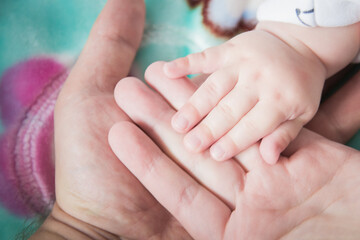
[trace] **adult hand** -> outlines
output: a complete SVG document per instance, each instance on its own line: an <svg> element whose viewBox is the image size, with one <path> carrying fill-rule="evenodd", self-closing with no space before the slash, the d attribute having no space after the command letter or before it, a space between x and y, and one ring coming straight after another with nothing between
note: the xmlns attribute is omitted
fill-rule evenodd
<svg viewBox="0 0 360 240"><path fill-rule="evenodd" d="M113 239L119 236L132 239L186 239L191 238L181 226L149 193L141 184L114 155L109 147L107 138L110 127L117 121L130 121L125 113L116 106L113 95L115 84L122 78L127 76L141 39L144 22L145 8L143 0L109 0L95 23L85 47L64 86L58 99L55 112L55 143L56 165L56 203L52 213L39 232L45 232L63 230L64 238L81 239L88 237L95 239ZM55 225L51 221L55 221Z"/></svg>
<svg viewBox="0 0 360 240"><path fill-rule="evenodd" d="M111 129L109 138L113 151L126 166L143 184L180 222L195 239L303 239L326 238L350 239L360 235L358 224L360 220L360 205L358 201L360 194L360 152L327 139L305 129L287 151L289 157L282 157L280 162L272 167L261 160L257 144L245 151L234 159L226 162L214 162L207 153L201 154L192 154L183 149L182 136L173 132L170 125L170 120L176 109L182 106L196 87L186 79L169 80L160 75L162 66L153 66L155 74L148 73L147 78L152 86L157 89L172 106L165 102L163 98L149 89L141 82L133 78L124 79L117 86L115 94L118 105L145 131L147 136L136 126L129 122L120 122ZM337 118L340 110L346 113L345 119L360 113L358 107L352 103L359 101L359 73L354 79L357 90L352 92L341 109L337 108L337 102L332 102L332 109L328 108L322 113ZM345 136L355 129L349 126L349 122L339 122L344 125L335 127L330 123L313 122L313 127L324 125L328 135L335 138L340 135L329 131L345 131ZM359 125L359 120L355 120L351 125ZM136 151L129 151L132 147L136 145ZM349 95L345 90L341 96Z"/></svg>

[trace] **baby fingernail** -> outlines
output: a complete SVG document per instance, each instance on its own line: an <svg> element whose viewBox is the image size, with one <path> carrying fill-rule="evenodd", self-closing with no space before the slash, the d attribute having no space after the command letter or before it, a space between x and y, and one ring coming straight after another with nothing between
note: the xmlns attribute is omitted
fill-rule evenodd
<svg viewBox="0 0 360 240"><path fill-rule="evenodd" d="M181 115L176 115L173 119L172 124L175 129L181 131L186 129L189 123L187 119Z"/></svg>
<svg viewBox="0 0 360 240"><path fill-rule="evenodd" d="M201 141L197 136L193 135L187 135L184 139L185 145L188 149L192 151L196 151L200 146L201 145Z"/></svg>
<svg viewBox="0 0 360 240"><path fill-rule="evenodd" d="M218 145L215 145L210 148L210 153L211 155L214 159L219 161L222 160L225 154L225 152L222 147Z"/></svg>

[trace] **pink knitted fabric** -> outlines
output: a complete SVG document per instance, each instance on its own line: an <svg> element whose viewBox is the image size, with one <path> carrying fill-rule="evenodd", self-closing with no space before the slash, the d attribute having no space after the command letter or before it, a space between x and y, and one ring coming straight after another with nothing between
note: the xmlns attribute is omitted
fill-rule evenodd
<svg viewBox="0 0 360 240"><path fill-rule="evenodd" d="M6 71L1 78L0 87L0 114L5 130L0 139L0 200L3 206L7 208L15 214L29 216L39 213L44 215L51 207L55 197L54 182L53 132L53 117L55 102L61 87L67 76L67 69L53 58L42 57L28 60L17 64Z"/></svg>

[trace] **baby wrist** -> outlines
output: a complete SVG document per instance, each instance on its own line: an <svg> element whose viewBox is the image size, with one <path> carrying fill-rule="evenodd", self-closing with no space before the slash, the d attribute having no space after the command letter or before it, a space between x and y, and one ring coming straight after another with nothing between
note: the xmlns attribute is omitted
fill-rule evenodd
<svg viewBox="0 0 360 240"><path fill-rule="evenodd" d="M328 66L326 64L313 48L300 38L297 37L296 33L303 31L305 29L310 29L303 27L288 23L274 22L259 22L257 26L256 25L256 30L259 30L267 32L271 34L277 38L281 41L285 43L290 47L298 54L303 57L304 61L307 61L318 70L323 77L322 81L325 81L329 74ZM304 35L307 33L305 31Z"/></svg>

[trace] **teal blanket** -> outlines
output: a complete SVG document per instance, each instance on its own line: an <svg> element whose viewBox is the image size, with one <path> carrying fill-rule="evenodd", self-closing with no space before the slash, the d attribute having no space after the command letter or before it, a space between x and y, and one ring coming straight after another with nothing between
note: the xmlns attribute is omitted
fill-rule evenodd
<svg viewBox="0 0 360 240"><path fill-rule="evenodd" d="M25 139L20 142L18 138L23 128L30 129L34 126L52 130L52 117L48 114L46 118L38 119L34 117L39 114L38 109L52 109L53 105L40 105L36 103L56 81L60 84L66 74L70 71L86 40L93 23L100 12L106 1L102 0L55 0L51 1L43 0L3 0L0 5L0 74L1 78L0 87L0 132L1 136L0 165L0 197L2 201L0 208L0 239L10 239L33 220L34 212L42 212L41 204L33 209L26 207L32 199L41 198L47 201L55 196L38 192L35 186L30 186L31 192L18 191L19 185L30 184L26 176L18 176L17 172L25 169L14 169L13 158L10 149L14 149L18 146L26 147ZM152 62L158 60L170 60L223 42L226 38L204 26L202 16L203 6L190 6L186 0L147 0L147 23L142 44L131 73L141 77L146 67ZM53 180L45 176L53 176L53 166L45 163L46 167L42 166L32 167L31 172L40 172L45 170L51 173L40 174L37 184L43 185L41 190L50 193L54 191ZM49 159L50 154L48 150L52 142L50 130L47 139L32 132L28 132L32 136L36 135L39 140L37 144L44 147L35 151L39 158ZM26 158L32 152L26 151L19 158ZM28 114L35 110L33 115Z"/></svg>

